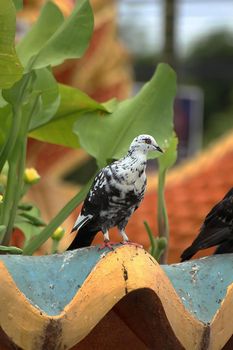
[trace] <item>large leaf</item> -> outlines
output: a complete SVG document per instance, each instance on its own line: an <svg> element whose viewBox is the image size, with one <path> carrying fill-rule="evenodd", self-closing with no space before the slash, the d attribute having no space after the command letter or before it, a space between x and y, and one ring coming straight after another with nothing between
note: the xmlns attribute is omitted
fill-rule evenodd
<svg viewBox="0 0 233 350"><path fill-rule="evenodd" d="M78 136L82 147L86 149L89 153L97 159L100 166L104 166L108 160L113 158L117 159L125 154L130 144L134 137L140 134L149 134L155 137L161 148L168 144L173 132L173 103L176 91L176 81L174 72L167 64L160 64L150 82L145 85L138 95L131 99L120 103L119 107L111 116L101 117L98 115L84 115L79 118L75 124L74 131ZM153 157L157 156L157 152L153 152Z"/></svg>
<svg viewBox="0 0 233 350"><path fill-rule="evenodd" d="M32 27L30 31L26 34L17 46L17 52L21 61L24 66L26 66L32 56L36 55L42 48L62 24L64 21L63 15L57 6L53 2L48 1L44 6L38 19Z"/></svg>
<svg viewBox="0 0 233 350"><path fill-rule="evenodd" d="M13 2L17 11L21 10L23 7L23 0L13 0Z"/></svg>
<svg viewBox="0 0 233 350"><path fill-rule="evenodd" d="M177 157L177 148L178 140L176 136L174 134L169 144L167 146L165 143L165 150L164 154L160 157L159 158L159 169L161 172L165 171L169 168L173 166L176 161Z"/></svg>
<svg viewBox="0 0 233 350"><path fill-rule="evenodd" d="M48 122L53 116L57 110L60 102L60 98L58 85L51 71L45 67L41 69L35 70L35 82L33 88L33 94L39 94L41 98L41 104L40 109L38 113L34 113L29 128L30 130L38 127ZM30 105L30 103L27 104Z"/></svg>
<svg viewBox="0 0 233 350"><path fill-rule="evenodd" d="M11 126L12 120L12 112L11 107L8 103L7 105L1 108L0 109L0 151L1 149L1 148L6 139L6 136Z"/></svg>
<svg viewBox="0 0 233 350"><path fill-rule="evenodd" d="M29 87L25 94L25 97L23 105L23 115L25 116L31 110L36 96L40 96L39 102L39 106L34 112L31 121L30 125L30 129L38 128L40 126L48 122L54 115L58 108L60 100L59 90L58 85L50 70L46 68L44 68L33 71L33 89ZM25 79L27 79L27 75L24 75L24 78L14 84L14 85L11 89L3 90L3 97L0 98L0 107L3 106L0 110L0 149L11 126L12 112L11 108L9 104L12 104L17 109L17 100L21 90L23 84ZM9 101L8 105L6 101Z"/></svg>
<svg viewBox="0 0 233 350"><path fill-rule="evenodd" d="M1 0L0 11L0 88L10 88L15 82L21 78L23 70L23 68L16 54L14 45L15 35L15 22L16 10L14 5L11 0Z"/></svg>
<svg viewBox="0 0 233 350"><path fill-rule="evenodd" d="M78 58L82 56L88 46L93 30L93 14L88 0L79 0L70 16L64 20L59 10L56 5L49 2L46 4L39 19L32 29L19 45L18 48L18 53L24 65L28 63L31 57L34 56L30 64L34 68L41 68L49 65L54 66L58 65L68 58Z"/></svg>
<svg viewBox="0 0 233 350"><path fill-rule="evenodd" d="M11 88L2 90L2 95L5 101L12 105L15 109L19 108L19 100L23 99L21 100L22 104L25 103L28 98L30 88L29 88L28 84L34 80L35 80L35 73L33 72L31 73L25 74L22 79L16 82Z"/></svg>
<svg viewBox="0 0 233 350"><path fill-rule="evenodd" d="M77 89L59 84L59 90L61 99L60 104L58 110L51 120L46 124L36 128L32 128L30 134L31 137L38 139L42 141L58 144L70 147L79 147L78 137L73 133L73 126L74 122L78 120L79 117L85 113L92 113L99 116L104 114L109 113L116 107L116 103L113 101L109 101L112 103L101 104L90 98L89 96Z"/></svg>

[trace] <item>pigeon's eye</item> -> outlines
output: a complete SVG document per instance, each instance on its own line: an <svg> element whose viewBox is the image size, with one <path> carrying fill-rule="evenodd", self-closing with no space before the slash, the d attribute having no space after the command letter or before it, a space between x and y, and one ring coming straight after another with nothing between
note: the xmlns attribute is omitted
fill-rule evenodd
<svg viewBox="0 0 233 350"><path fill-rule="evenodd" d="M147 144L151 144L151 140L148 138L146 139L145 140L146 145Z"/></svg>

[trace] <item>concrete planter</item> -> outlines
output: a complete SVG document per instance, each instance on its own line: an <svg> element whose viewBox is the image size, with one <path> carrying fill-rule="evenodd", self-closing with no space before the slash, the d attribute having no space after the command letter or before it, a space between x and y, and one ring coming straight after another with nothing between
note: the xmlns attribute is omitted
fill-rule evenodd
<svg viewBox="0 0 233 350"><path fill-rule="evenodd" d="M217 256L180 264L160 266L145 250L130 246L117 246L114 251L100 251L95 247L86 248L58 255L35 257L9 256L0 256L0 271L1 275L0 292L0 350L21 348L26 350L87 349L164 349L168 350L185 349L233 349L233 330L232 314L233 308L233 255Z"/></svg>

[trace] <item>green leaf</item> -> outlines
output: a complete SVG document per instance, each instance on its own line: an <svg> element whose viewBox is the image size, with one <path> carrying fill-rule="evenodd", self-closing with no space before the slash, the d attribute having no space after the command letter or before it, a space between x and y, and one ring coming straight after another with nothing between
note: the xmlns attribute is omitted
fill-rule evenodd
<svg viewBox="0 0 233 350"><path fill-rule="evenodd" d="M23 212L18 215L23 216L21 217L26 218L29 222L31 224L35 226L46 226L45 222L36 216L28 214L28 213Z"/></svg>
<svg viewBox="0 0 233 350"><path fill-rule="evenodd" d="M41 98L40 108L33 116L29 128L30 130L36 128L48 122L53 116L57 110L60 102L60 97L59 92L58 85L53 75L49 69L43 68L44 69L35 70L35 76L36 74L35 81L33 87L33 94L39 94ZM27 107L30 108L30 100Z"/></svg>
<svg viewBox="0 0 233 350"><path fill-rule="evenodd" d="M159 159L159 165L160 171L164 171L173 166L176 161L177 157L177 147L178 141L177 137L173 134L173 136L170 140L170 142L166 148L166 143L165 146L165 151L161 157Z"/></svg>
<svg viewBox="0 0 233 350"><path fill-rule="evenodd" d="M30 240L39 235L42 229L41 229L40 225L37 225L37 221L39 224L42 223L42 227L45 223L41 221L40 216L40 209L34 206L31 206L31 209L26 212L20 212L16 217L15 224L14 222L14 227L15 227L21 230L25 238L24 246L26 246Z"/></svg>
<svg viewBox="0 0 233 350"><path fill-rule="evenodd" d="M163 155L158 160L159 164L158 185L158 206L157 210L158 222L158 232L160 237L161 243L162 248L165 243L168 248L169 234L169 228L168 217L166 207L164 192L165 182L167 169L172 166L175 162L177 158L177 147L178 139L173 132L173 136L170 140L170 144L165 145L165 151ZM161 253L159 257L161 263L166 263L167 251L166 247L161 249Z"/></svg>
<svg viewBox="0 0 233 350"><path fill-rule="evenodd" d="M12 87L8 89L4 89L2 92L2 95L5 101L6 101L10 104L17 109L19 108L19 99L21 103L25 103L28 99L28 96L31 91L31 86L29 86L35 79L35 74L33 71L32 73L28 73L24 75L22 79L16 82ZM6 108L6 107L7 106L3 107Z"/></svg>
<svg viewBox="0 0 233 350"><path fill-rule="evenodd" d="M49 69L45 68L33 71L33 77L31 81L33 84L33 89L31 84L26 92L22 109L24 115L26 115L31 109L36 97L40 96L38 105L33 114L30 124L29 129L37 128L46 123L51 119L57 110L60 102L60 99L58 85L54 77ZM0 148L5 140L8 133L11 127L12 119L12 112L11 108L9 104L8 104L1 108L0 109ZM20 92L24 81L27 77L26 74L23 79L16 83L12 88L7 90L3 90L4 101L6 100L14 106L14 108L17 108L17 103Z"/></svg>
<svg viewBox="0 0 233 350"><path fill-rule="evenodd" d="M64 20L63 14L60 10L57 5L52 2L48 1L44 6L39 17L35 23L32 27L18 44L16 49L19 57L25 68L31 58L37 54L62 24ZM48 62L47 66L50 64Z"/></svg>
<svg viewBox="0 0 233 350"><path fill-rule="evenodd" d="M6 139L6 137L8 133L11 126L12 120L12 110L10 105L8 103L7 105L1 108L0 109L0 126L1 124L0 131L0 151L1 149L1 148Z"/></svg>
<svg viewBox="0 0 233 350"><path fill-rule="evenodd" d="M33 206L32 204L24 203L20 203L18 206L18 208L19 210L28 211L32 210Z"/></svg>
<svg viewBox="0 0 233 350"><path fill-rule="evenodd" d="M93 177L81 190L76 196L72 198L50 223L46 226L38 236L33 238L25 247L23 251L24 256L25 255L31 255L45 242L62 223L71 213L84 199L90 187L93 180Z"/></svg>
<svg viewBox="0 0 233 350"><path fill-rule="evenodd" d="M2 94L2 90L0 90L0 108L2 108L6 106L7 105L7 101L3 98Z"/></svg>
<svg viewBox="0 0 233 350"><path fill-rule="evenodd" d="M23 7L23 0L13 0L15 7L17 11L21 10Z"/></svg>
<svg viewBox="0 0 233 350"><path fill-rule="evenodd" d="M17 247L13 246L4 246L0 245L0 251L6 254L22 254L23 250Z"/></svg>
<svg viewBox="0 0 233 350"><path fill-rule="evenodd" d="M33 55L34 56L30 63L33 68L41 68L49 65L54 66L61 64L64 60L72 58L78 58L82 56L88 46L93 30L93 13L88 0L79 0L70 16L64 20L63 19L56 5L49 2L45 6L38 21L22 42L18 47L18 53L25 67ZM40 42L36 43L37 39Z"/></svg>
<svg viewBox="0 0 233 350"><path fill-rule="evenodd" d="M88 152L98 160L99 166L104 166L110 158L118 159L127 152L128 148L134 137L140 134L151 134L162 148L169 143L173 132L173 103L176 92L176 81L174 72L167 64L160 64L150 82L145 85L138 95L131 99L120 103L120 105L111 116L88 115L88 114L81 116L75 124L74 129L79 138L81 146ZM153 151L152 157L157 157L158 153Z"/></svg>
<svg viewBox="0 0 233 350"><path fill-rule="evenodd" d="M30 136L39 140L47 142L52 143L63 145L69 147L79 147L78 137L73 133L73 126L74 122L78 120L79 117L85 113L92 113L99 116L106 114L113 111L117 105L115 100L112 100L107 103L101 104L92 99L87 95L79 90L74 88L59 84L60 101L60 105L55 115L51 118L49 122L34 129L31 129Z"/></svg>
<svg viewBox="0 0 233 350"><path fill-rule="evenodd" d="M6 230L6 226L4 225L0 225L0 238L1 236L1 239L4 234Z"/></svg>
<svg viewBox="0 0 233 350"><path fill-rule="evenodd" d="M16 20L15 18L16 14L16 10L14 5L11 0L1 0L0 13L0 67L0 88L9 88L17 81L22 77L23 69L19 60L16 54L14 45L15 37Z"/></svg>
<svg viewBox="0 0 233 350"><path fill-rule="evenodd" d="M25 238L24 245L24 247L35 237L39 235L41 231L41 227L35 226L30 223L26 221L21 220L17 220L14 225L14 227L18 228L23 234Z"/></svg>

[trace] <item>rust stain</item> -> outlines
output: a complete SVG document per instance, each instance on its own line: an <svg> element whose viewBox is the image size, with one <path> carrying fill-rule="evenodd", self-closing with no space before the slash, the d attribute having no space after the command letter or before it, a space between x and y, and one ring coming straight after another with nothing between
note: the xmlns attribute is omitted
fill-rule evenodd
<svg viewBox="0 0 233 350"><path fill-rule="evenodd" d="M62 338L62 326L60 320L57 320L51 319L46 328L44 334L43 342L41 348L41 350L45 350L52 349L54 350L59 349L61 348Z"/></svg>
<svg viewBox="0 0 233 350"><path fill-rule="evenodd" d="M208 323L204 328L204 330L200 346L200 350L208 350L210 341L210 327Z"/></svg>

